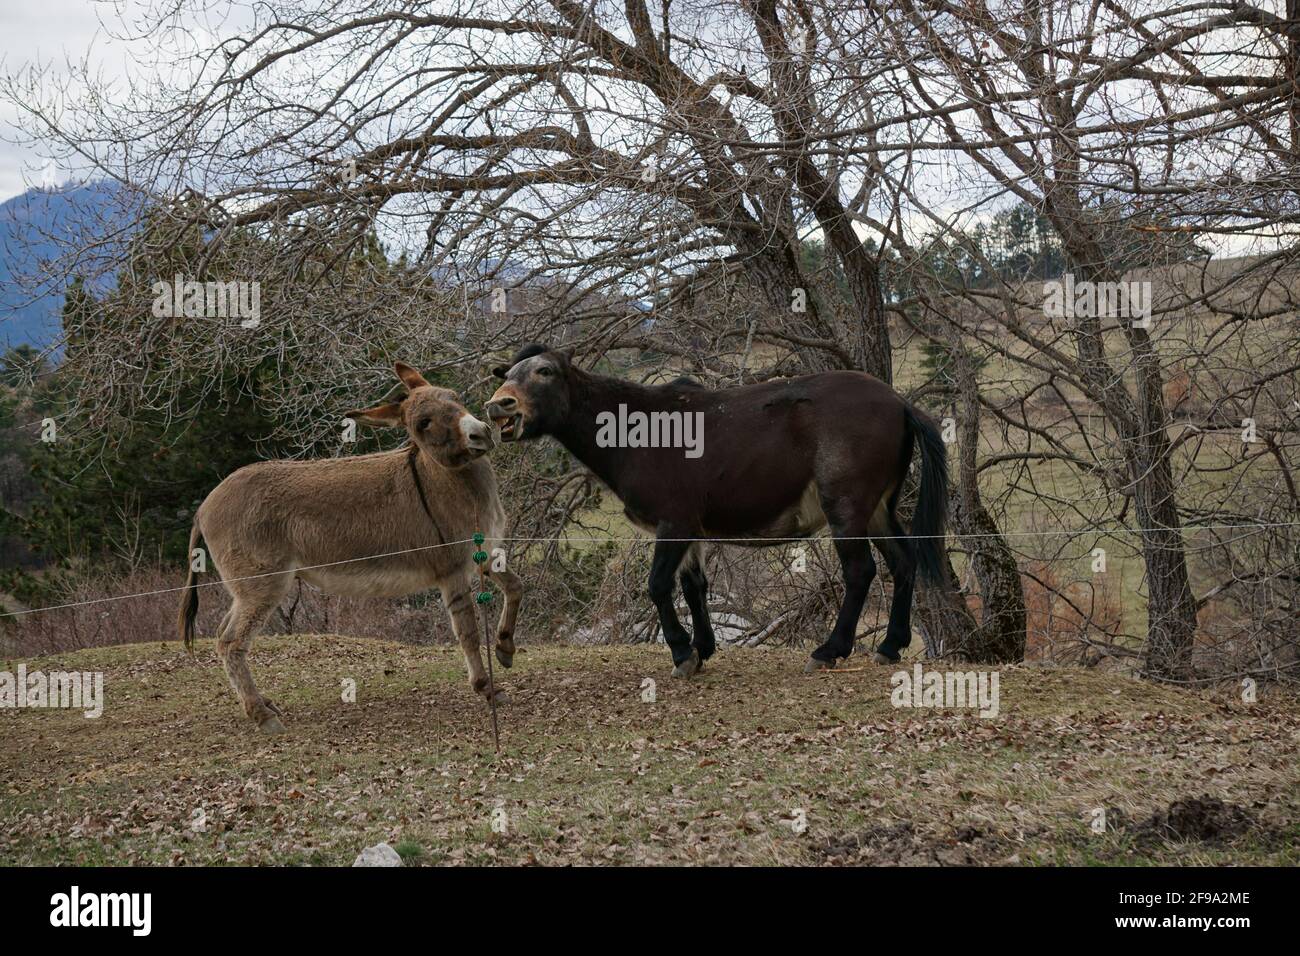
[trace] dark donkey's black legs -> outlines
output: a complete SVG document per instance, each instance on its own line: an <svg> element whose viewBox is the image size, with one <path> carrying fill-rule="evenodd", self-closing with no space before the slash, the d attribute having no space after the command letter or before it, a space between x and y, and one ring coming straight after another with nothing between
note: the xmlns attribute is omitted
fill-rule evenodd
<svg viewBox="0 0 1300 956"><path fill-rule="evenodd" d="M893 581L893 594L886 637L876 652L876 660L880 663L893 663L900 659L902 649L908 646L911 640L910 614L912 605L916 566L915 542L907 537L896 517L891 513L889 517L891 537L876 542L884 555Z"/></svg>
<svg viewBox="0 0 1300 956"><path fill-rule="evenodd" d="M712 656L715 650L715 639L707 606L707 580L701 563L702 559L698 552L689 554L680 575L680 582L686 602L690 610L694 634L693 646L698 652L701 665Z"/></svg>
<svg viewBox="0 0 1300 956"><path fill-rule="evenodd" d="M652 567L649 580L649 595L658 612L661 626L674 661L673 676L690 677L699 669L701 656L699 651L691 647L690 636L678 619L673 600L676 573L691 545L690 541L662 540L656 542Z"/></svg>
<svg viewBox="0 0 1300 956"><path fill-rule="evenodd" d="M870 550L870 543L863 537L836 538L834 542L841 563L845 587L845 595L833 630L828 640L812 652L806 671L812 671L824 668L833 668L837 659L847 657L852 653L858 621L876 571L876 565Z"/></svg>

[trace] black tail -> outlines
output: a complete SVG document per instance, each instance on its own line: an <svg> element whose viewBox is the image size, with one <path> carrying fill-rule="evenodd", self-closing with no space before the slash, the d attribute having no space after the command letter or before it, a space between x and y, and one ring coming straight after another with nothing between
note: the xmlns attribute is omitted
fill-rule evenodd
<svg viewBox="0 0 1300 956"><path fill-rule="evenodd" d="M182 600L178 615L178 631L187 651L192 655L193 651L195 623L199 606L199 592L196 583L197 572L193 568L193 553L201 535L197 520L191 531L187 556L190 568L182 594Z"/></svg>
<svg viewBox="0 0 1300 956"><path fill-rule="evenodd" d="M906 425L920 450L921 466L919 495L911 526L911 534L915 539L919 571L922 578L931 583L938 583L944 580L944 538L948 501L948 479L946 447L933 421L907 404L904 411Z"/></svg>

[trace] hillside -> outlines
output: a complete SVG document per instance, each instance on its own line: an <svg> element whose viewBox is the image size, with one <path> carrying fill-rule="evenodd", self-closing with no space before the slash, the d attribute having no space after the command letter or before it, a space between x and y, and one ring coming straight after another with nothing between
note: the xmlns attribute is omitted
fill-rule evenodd
<svg viewBox="0 0 1300 956"><path fill-rule="evenodd" d="M63 304L63 283L45 284L51 274L46 265L71 249L86 246L129 221L129 213L122 205L123 190L112 182L102 181L48 190L35 188L0 204L0 348L27 343L43 349L56 342L61 331L60 316ZM102 245L99 255L112 255L113 243ZM103 284L91 275L90 282L97 287Z"/></svg>
<svg viewBox="0 0 1300 956"><path fill-rule="evenodd" d="M487 709L467 691L459 651L332 636L259 638L251 658L258 683L286 710L288 734L262 737L242 715L208 640L191 662L175 644L134 644L26 661L33 670L103 670L106 705L99 720L64 710L0 710L0 859L6 863L349 864L362 847L387 840L411 863L1226 863L1300 863L1300 702L1262 687L1259 703L1244 704L1233 690L1186 692L1092 670L1019 666L1000 671L1000 716L891 707L891 672L852 660L847 670L805 677L801 652L723 650L695 681L671 681L662 647L526 647L501 681L513 699L501 712L502 753L493 755ZM357 681L356 704L340 700L345 679ZM1107 832L1089 828L1097 808L1107 808ZM655 703L642 702L644 678L657 680ZM496 808L504 811L505 834L491 830Z"/></svg>

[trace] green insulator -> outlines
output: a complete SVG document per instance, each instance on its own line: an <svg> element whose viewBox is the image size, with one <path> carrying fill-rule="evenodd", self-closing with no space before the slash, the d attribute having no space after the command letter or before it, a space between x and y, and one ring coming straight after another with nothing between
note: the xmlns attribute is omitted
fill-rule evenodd
<svg viewBox="0 0 1300 956"><path fill-rule="evenodd" d="M485 542L485 537L483 533L479 532L475 532L473 535L473 542L477 545L481 545Z"/></svg>
<svg viewBox="0 0 1300 956"><path fill-rule="evenodd" d="M477 602L480 604L486 604L491 602L492 598L491 592L483 591L477 595Z"/></svg>
<svg viewBox="0 0 1300 956"><path fill-rule="evenodd" d="M486 562L489 556L486 552L480 550L474 553L473 558L474 562L480 564Z"/></svg>

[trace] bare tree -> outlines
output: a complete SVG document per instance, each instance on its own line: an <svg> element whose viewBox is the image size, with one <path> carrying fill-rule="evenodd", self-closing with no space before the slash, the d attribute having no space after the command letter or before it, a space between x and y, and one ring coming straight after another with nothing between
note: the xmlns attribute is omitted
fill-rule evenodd
<svg viewBox="0 0 1300 956"><path fill-rule="evenodd" d="M1112 3L951 3L944 0L905 0L890 22L897 48L923 46L926 54L904 59L919 103L915 137L981 182L981 205L1007 195L1040 210L1061 242L1072 279L1080 287L1119 286L1135 265L1167 266L1185 255L1182 242L1153 242L1153 235L1243 233L1276 215L1263 188L1280 172L1276 121L1264 105L1284 101L1287 94L1261 54L1284 35L1281 21L1256 8L1236 3L1180 9L1141 4L1137 10ZM1024 313L1043 308L1042 291L1005 286L978 292L985 312L1026 351L991 342L1002 354L1048 374L1102 413L1109 430L1100 469L1124 514L1131 504L1145 564L1148 613L1146 672L1173 679L1188 677L1197 619L1178 498L1172 418L1165 396L1171 350L1185 357L1189 326L1173 320L1205 294L1181 290L1166 300L1152 324L1095 310L1071 310L1064 322L1035 328ZM1078 458L1078 441L1056 439L1054 457ZM918 200L939 230L953 225ZM1194 155L1208 173L1187 176ZM1235 273L1220 279L1221 286L1242 281Z"/></svg>

